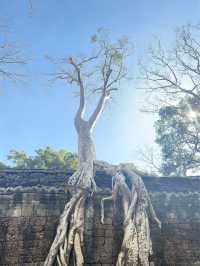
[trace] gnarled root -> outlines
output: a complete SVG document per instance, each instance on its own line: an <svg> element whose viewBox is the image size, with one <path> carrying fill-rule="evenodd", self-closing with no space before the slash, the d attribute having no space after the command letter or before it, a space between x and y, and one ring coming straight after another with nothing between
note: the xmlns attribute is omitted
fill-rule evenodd
<svg viewBox="0 0 200 266"><path fill-rule="evenodd" d="M45 261L44 266L49 266L54 265L65 266L69 265L70 259L70 255L71 257L72 253L75 260L75 265L82 266L84 262L83 259L82 249L83 241L84 216L85 201L87 194L85 190L80 190L72 196L71 200L67 203L63 212L60 219L59 225L57 229L56 237L55 237L47 257Z"/></svg>
<svg viewBox="0 0 200 266"><path fill-rule="evenodd" d="M84 219L85 206L85 202L90 193L96 190L96 185L94 179L93 166L93 162L84 162L79 168L70 178L68 182L72 189L71 191L72 195L71 199L66 205L60 219L56 235L44 264L44 266L50 266L54 265L63 266L68 266L73 258L73 265L79 266L83 266L84 260L82 251L83 241Z"/></svg>
<svg viewBox="0 0 200 266"><path fill-rule="evenodd" d="M103 209L105 200L112 200L115 202L119 196L122 202L124 222L123 223L123 228L124 234L120 252L119 252L116 264L116 266L140 266L138 265L147 266L151 265L149 259L152 254L152 245L150 235L149 222L149 218L160 226L160 223L155 213L146 189L141 178L128 168L128 167L124 166L116 173L114 178L112 196L102 199L102 222L104 222L104 213Z"/></svg>
<svg viewBox="0 0 200 266"><path fill-rule="evenodd" d="M84 163L82 163L82 164L78 170L69 178L68 185L76 186L84 188L91 189L92 192L96 191L96 184L94 179L93 164L94 163L86 162Z"/></svg>
<svg viewBox="0 0 200 266"><path fill-rule="evenodd" d="M146 266L153 265L149 260L152 253L152 245L150 236L149 219L160 226L160 222L157 218L146 189L141 178L125 165L120 167L115 173L116 173L113 179L113 188L111 196L103 199L101 203L102 211L101 221L104 223L104 202L107 200L113 200L116 204L118 197L121 201L123 210L123 228L124 234L120 252L117 259L116 266ZM44 266L50 266L54 265L63 266L67 266L71 265L71 257L73 260L73 266L83 266L84 262L82 250L83 240L84 218L85 201L90 192L94 191L96 187L93 177L93 170L90 164L84 164L70 179L69 184L74 187L71 200L67 203L61 216L59 225L57 229L57 233L44 264Z"/></svg>

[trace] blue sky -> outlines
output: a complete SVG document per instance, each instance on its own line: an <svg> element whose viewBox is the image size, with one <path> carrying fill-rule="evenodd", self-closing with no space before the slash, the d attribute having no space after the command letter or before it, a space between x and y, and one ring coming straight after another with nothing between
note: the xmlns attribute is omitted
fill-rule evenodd
<svg viewBox="0 0 200 266"><path fill-rule="evenodd" d="M67 56L87 51L90 37L100 27L111 29L113 38L126 35L135 43L135 53L132 58L133 64L131 71L137 77L137 60L141 57L145 58L145 51L157 35L163 43L169 45L173 40L175 28L187 23L196 23L200 21L200 0L131 0L49 0L33 0L33 14L29 15L28 0L12 0L14 1L0 0L0 18L8 22L11 31L10 38L23 49L24 53L30 60L29 64L23 69L27 76L25 83L12 84L0 81L0 160L5 161L9 150L14 148L32 153L35 149L48 145L58 148L65 148L71 151L77 151L76 134L73 125L73 119L77 106L77 102L70 87L61 83L50 86L48 81L49 77L47 74L53 71L52 65L45 59L45 55L56 57ZM109 105L95 128L94 135L98 159L105 160L115 163L135 160L137 155L135 151L139 148L152 145L154 140L153 118L140 113L139 110L142 105L142 96L136 89L137 85L135 80L123 84L123 91L113 104Z"/></svg>

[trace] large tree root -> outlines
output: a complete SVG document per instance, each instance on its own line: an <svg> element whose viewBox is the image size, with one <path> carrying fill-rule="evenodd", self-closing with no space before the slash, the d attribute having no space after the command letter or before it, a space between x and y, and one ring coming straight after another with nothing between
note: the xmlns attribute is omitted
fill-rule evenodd
<svg viewBox="0 0 200 266"><path fill-rule="evenodd" d="M102 223L104 223L104 202L108 200L113 200L115 203L119 198L122 203L124 221L123 224L123 228L124 234L120 252L117 259L116 266L148 266L151 264L149 259L152 253L152 246L149 227L149 218L160 225L160 223L154 211L146 189L141 178L133 172L130 168L125 165L123 165L118 168L111 166L111 173L114 169L115 174L113 178L112 195L109 197L102 199L101 206L102 207L101 218ZM63 266L70 266L68 265L81 266L85 265L82 250L83 242L84 219L86 198L97 188L92 174L91 167L87 165L83 165L70 179L68 184L72 185L72 196L70 200L66 205L64 210L60 218L60 220L56 235L44 264L44 266L50 266L54 265Z"/></svg>
<svg viewBox="0 0 200 266"><path fill-rule="evenodd" d="M79 169L69 178L68 184L71 188L71 192L72 196L69 202L65 206L64 210L61 216L55 237L48 254L44 263L44 266L50 266L54 265L63 266L68 266L73 259L72 264L78 266L83 266L84 262L83 253L82 254L83 238L84 225L85 203L86 199L90 194L91 192L95 191L96 187L93 176L93 164L89 163L83 163Z"/></svg>
<svg viewBox="0 0 200 266"><path fill-rule="evenodd" d="M82 251L83 239L84 217L84 213L85 201L87 194L84 190L80 190L75 194L73 195L71 199L66 205L64 210L60 218L59 226L58 226L56 235L44 264L46 266L50 266L56 264L60 266L65 266L69 265L70 259L72 255L76 263L73 265L82 266L83 264L83 256Z"/></svg>
<svg viewBox="0 0 200 266"><path fill-rule="evenodd" d="M80 187L91 190L92 192L96 191L96 184L94 179L93 164L84 162L86 163L82 163L81 167L69 178L68 185L71 185L77 187L77 186Z"/></svg>
<svg viewBox="0 0 200 266"><path fill-rule="evenodd" d="M140 265L145 266L154 265L150 262L150 258L152 254L152 244L150 236L149 222L149 218L160 226L160 222L156 216L146 189L141 178L132 171L126 166L121 166L115 176L113 180L113 187L112 196L103 199L101 204L102 208L102 216L101 218L103 224L104 220L104 202L107 200L112 200L115 202L119 199L121 200L123 209L123 218L124 216L123 229L124 233L120 252L119 252L116 264L116 266L138 266Z"/></svg>

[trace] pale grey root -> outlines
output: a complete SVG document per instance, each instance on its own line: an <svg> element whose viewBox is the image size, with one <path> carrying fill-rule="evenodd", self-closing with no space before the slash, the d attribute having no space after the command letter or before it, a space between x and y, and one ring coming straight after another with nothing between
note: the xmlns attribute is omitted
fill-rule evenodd
<svg viewBox="0 0 200 266"><path fill-rule="evenodd" d="M152 244L150 236L149 219L158 224L159 228L161 226L160 222L157 217L154 210L149 197L148 193L140 176L134 173L128 166L124 165L119 168L114 177L112 196L103 198L101 203L102 209L101 211L102 215L101 220L104 224L104 201L111 200L115 201L120 198L122 202L124 222L123 223L123 229L124 233L122 242L121 249L118 255L116 266L136 266L140 265L145 266L153 265L149 260L152 254ZM128 186L126 180L127 176L131 185L131 187Z"/></svg>
<svg viewBox="0 0 200 266"><path fill-rule="evenodd" d="M152 254L152 244L150 236L149 219L160 226L160 223L154 211L147 191L140 176L139 176L132 171L129 166L124 165L117 168L117 167L110 166L110 172L113 173L115 168L115 174L113 177L113 184L112 195L109 197L103 198L101 204L101 220L104 224L104 204L106 200L111 200L115 201L120 198L122 202L123 212L124 217L123 228L124 234L120 252L119 252L116 266L136 266L141 265L146 266L150 266L149 258ZM85 199L90 196L90 191L83 189L77 188L71 199L66 205L58 226L57 233L45 262L45 266L55 265L64 266L69 266L70 256L74 258L74 266L84 265L84 256L83 258L82 248L84 244L83 239L84 217ZM69 182L73 184L72 180L76 180L75 182L77 185L78 174L82 180L82 171L78 170L75 174L76 178L72 176ZM127 177L131 186L127 184ZM107 172L109 168L107 164Z"/></svg>

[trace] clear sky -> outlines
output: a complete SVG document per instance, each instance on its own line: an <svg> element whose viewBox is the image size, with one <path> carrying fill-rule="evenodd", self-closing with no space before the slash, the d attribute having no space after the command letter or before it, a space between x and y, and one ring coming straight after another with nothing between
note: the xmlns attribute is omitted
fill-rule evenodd
<svg viewBox="0 0 200 266"><path fill-rule="evenodd" d="M0 17L8 22L11 30L11 38L24 50L24 54L31 59L29 63L24 70L27 75L26 82L17 84L0 83L0 160L5 161L9 150L14 148L32 153L35 149L48 145L58 148L65 148L71 151L77 151L76 134L73 125L73 119L77 105L77 101L74 97L70 87L60 83L50 87L48 81L48 73L52 72L53 68L45 58L45 55L56 57L67 56L87 51L90 37L100 27L110 28L114 38L125 34L135 43L135 54L132 59L134 67L131 71L137 76L137 61L139 57L145 57L145 51L152 42L154 36L158 36L165 45L173 40L175 28L187 23L196 23L200 21L200 0L82 0L33 0L33 12L31 16L28 7L28 0L0 0ZM139 112L141 105L142 97L136 89L136 80L122 85L124 89L120 97L107 108L97 125L94 132L94 136L97 152L97 158L115 163L133 160L136 156L135 151L141 147L152 145L154 138L153 122L152 118Z"/></svg>

